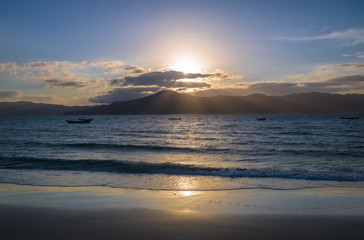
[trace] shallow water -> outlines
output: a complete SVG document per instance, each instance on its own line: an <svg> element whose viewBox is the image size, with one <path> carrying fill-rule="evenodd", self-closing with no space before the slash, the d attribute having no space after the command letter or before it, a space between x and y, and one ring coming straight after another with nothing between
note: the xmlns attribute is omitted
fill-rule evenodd
<svg viewBox="0 0 364 240"><path fill-rule="evenodd" d="M132 188L178 190L211 190L257 188L278 189L295 189L332 186L364 187L364 115L355 114L362 117L358 120L346 120L335 114L284 114L264 115L267 121L256 121L260 115L174 115L182 120L170 121L166 115L93 116L94 120L89 124L67 124L66 120L71 116L22 116L0 117L0 182L30 185L51 186L107 186L119 188Z"/></svg>

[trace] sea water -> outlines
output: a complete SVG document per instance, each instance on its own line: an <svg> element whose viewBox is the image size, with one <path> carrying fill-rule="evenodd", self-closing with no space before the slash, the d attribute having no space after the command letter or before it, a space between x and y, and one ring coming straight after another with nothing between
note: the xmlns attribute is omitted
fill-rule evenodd
<svg viewBox="0 0 364 240"><path fill-rule="evenodd" d="M267 189L300 189L318 187L345 187L364 188L364 114L354 114L361 117L356 120L340 119L344 115L326 114L281 114L263 115L246 114L242 115L174 115L182 120L169 120L169 115L129 115L107 116L84 116L94 118L90 124L69 124L65 121L73 117L67 116L0 116L0 183L8 183L41 186L107 186L117 188L126 188L160 190L215 190L260 188ZM258 117L265 117L266 121L257 121Z"/></svg>

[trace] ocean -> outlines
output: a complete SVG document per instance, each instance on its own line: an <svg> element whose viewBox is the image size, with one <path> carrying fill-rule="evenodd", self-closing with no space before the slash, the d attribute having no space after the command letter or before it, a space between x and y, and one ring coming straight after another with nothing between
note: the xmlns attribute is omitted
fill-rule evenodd
<svg viewBox="0 0 364 240"><path fill-rule="evenodd" d="M61 186L65 187L86 186L108 186L114 188L189 191L210 191L244 189L277 189L284 190L329 187L341 187L364 188L364 114L354 114L361 117L357 120L341 119L341 116L353 116L332 114L245 114L241 115L172 115L182 120L169 120L169 115L130 115L84 116L94 118L90 124L69 124L65 121L73 116L0 116L0 183L41 186ZM258 117L265 117L266 121L257 121Z"/></svg>

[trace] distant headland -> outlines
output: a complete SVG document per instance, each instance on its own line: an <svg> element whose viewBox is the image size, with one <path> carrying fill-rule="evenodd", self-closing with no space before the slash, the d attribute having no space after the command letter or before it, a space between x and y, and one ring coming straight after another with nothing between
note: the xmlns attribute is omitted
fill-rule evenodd
<svg viewBox="0 0 364 240"><path fill-rule="evenodd" d="M294 94L282 96L268 96L260 94L255 94L247 96L228 96L198 97L167 90L142 98L126 101L115 102L108 105L92 106L71 107L60 105L32 103L30 102L14 102L16 103L4 102L0 103L0 115L60 115L64 114L69 115L113 115L136 114L242 114L255 113L259 114L280 113L364 113L364 94L348 94L344 95L313 92L309 93Z"/></svg>

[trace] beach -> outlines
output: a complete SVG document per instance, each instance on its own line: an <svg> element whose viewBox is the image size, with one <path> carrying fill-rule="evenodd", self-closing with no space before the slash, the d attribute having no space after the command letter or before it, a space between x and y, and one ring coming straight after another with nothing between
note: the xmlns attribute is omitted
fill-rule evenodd
<svg viewBox="0 0 364 240"><path fill-rule="evenodd" d="M0 217L0 232L3 239L230 239L235 238L258 239L360 239L364 231L363 227L364 217L364 195L362 189L352 189L334 188L288 191L252 189L229 191L202 191L198 192L190 191L158 191L127 189L114 189L106 187L82 187L74 188L25 186L10 184L1 184Z"/></svg>
<svg viewBox="0 0 364 240"><path fill-rule="evenodd" d="M339 115L299 115L271 114L264 123L256 120L257 115L178 115L183 120L171 121L162 115L140 116L97 116L90 125L75 126L67 123L67 116L22 116L1 118L0 153L0 239L194 239L361 239L364 233L364 198L363 125L361 121L343 121Z"/></svg>
<svg viewBox="0 0 364 240"><path fill-rule="evenodd" d="M154 240L364 240L364 1L277 1L217 0L149 1L95 0L89 1L1 0L0 8L0 240Z"/></svg>

